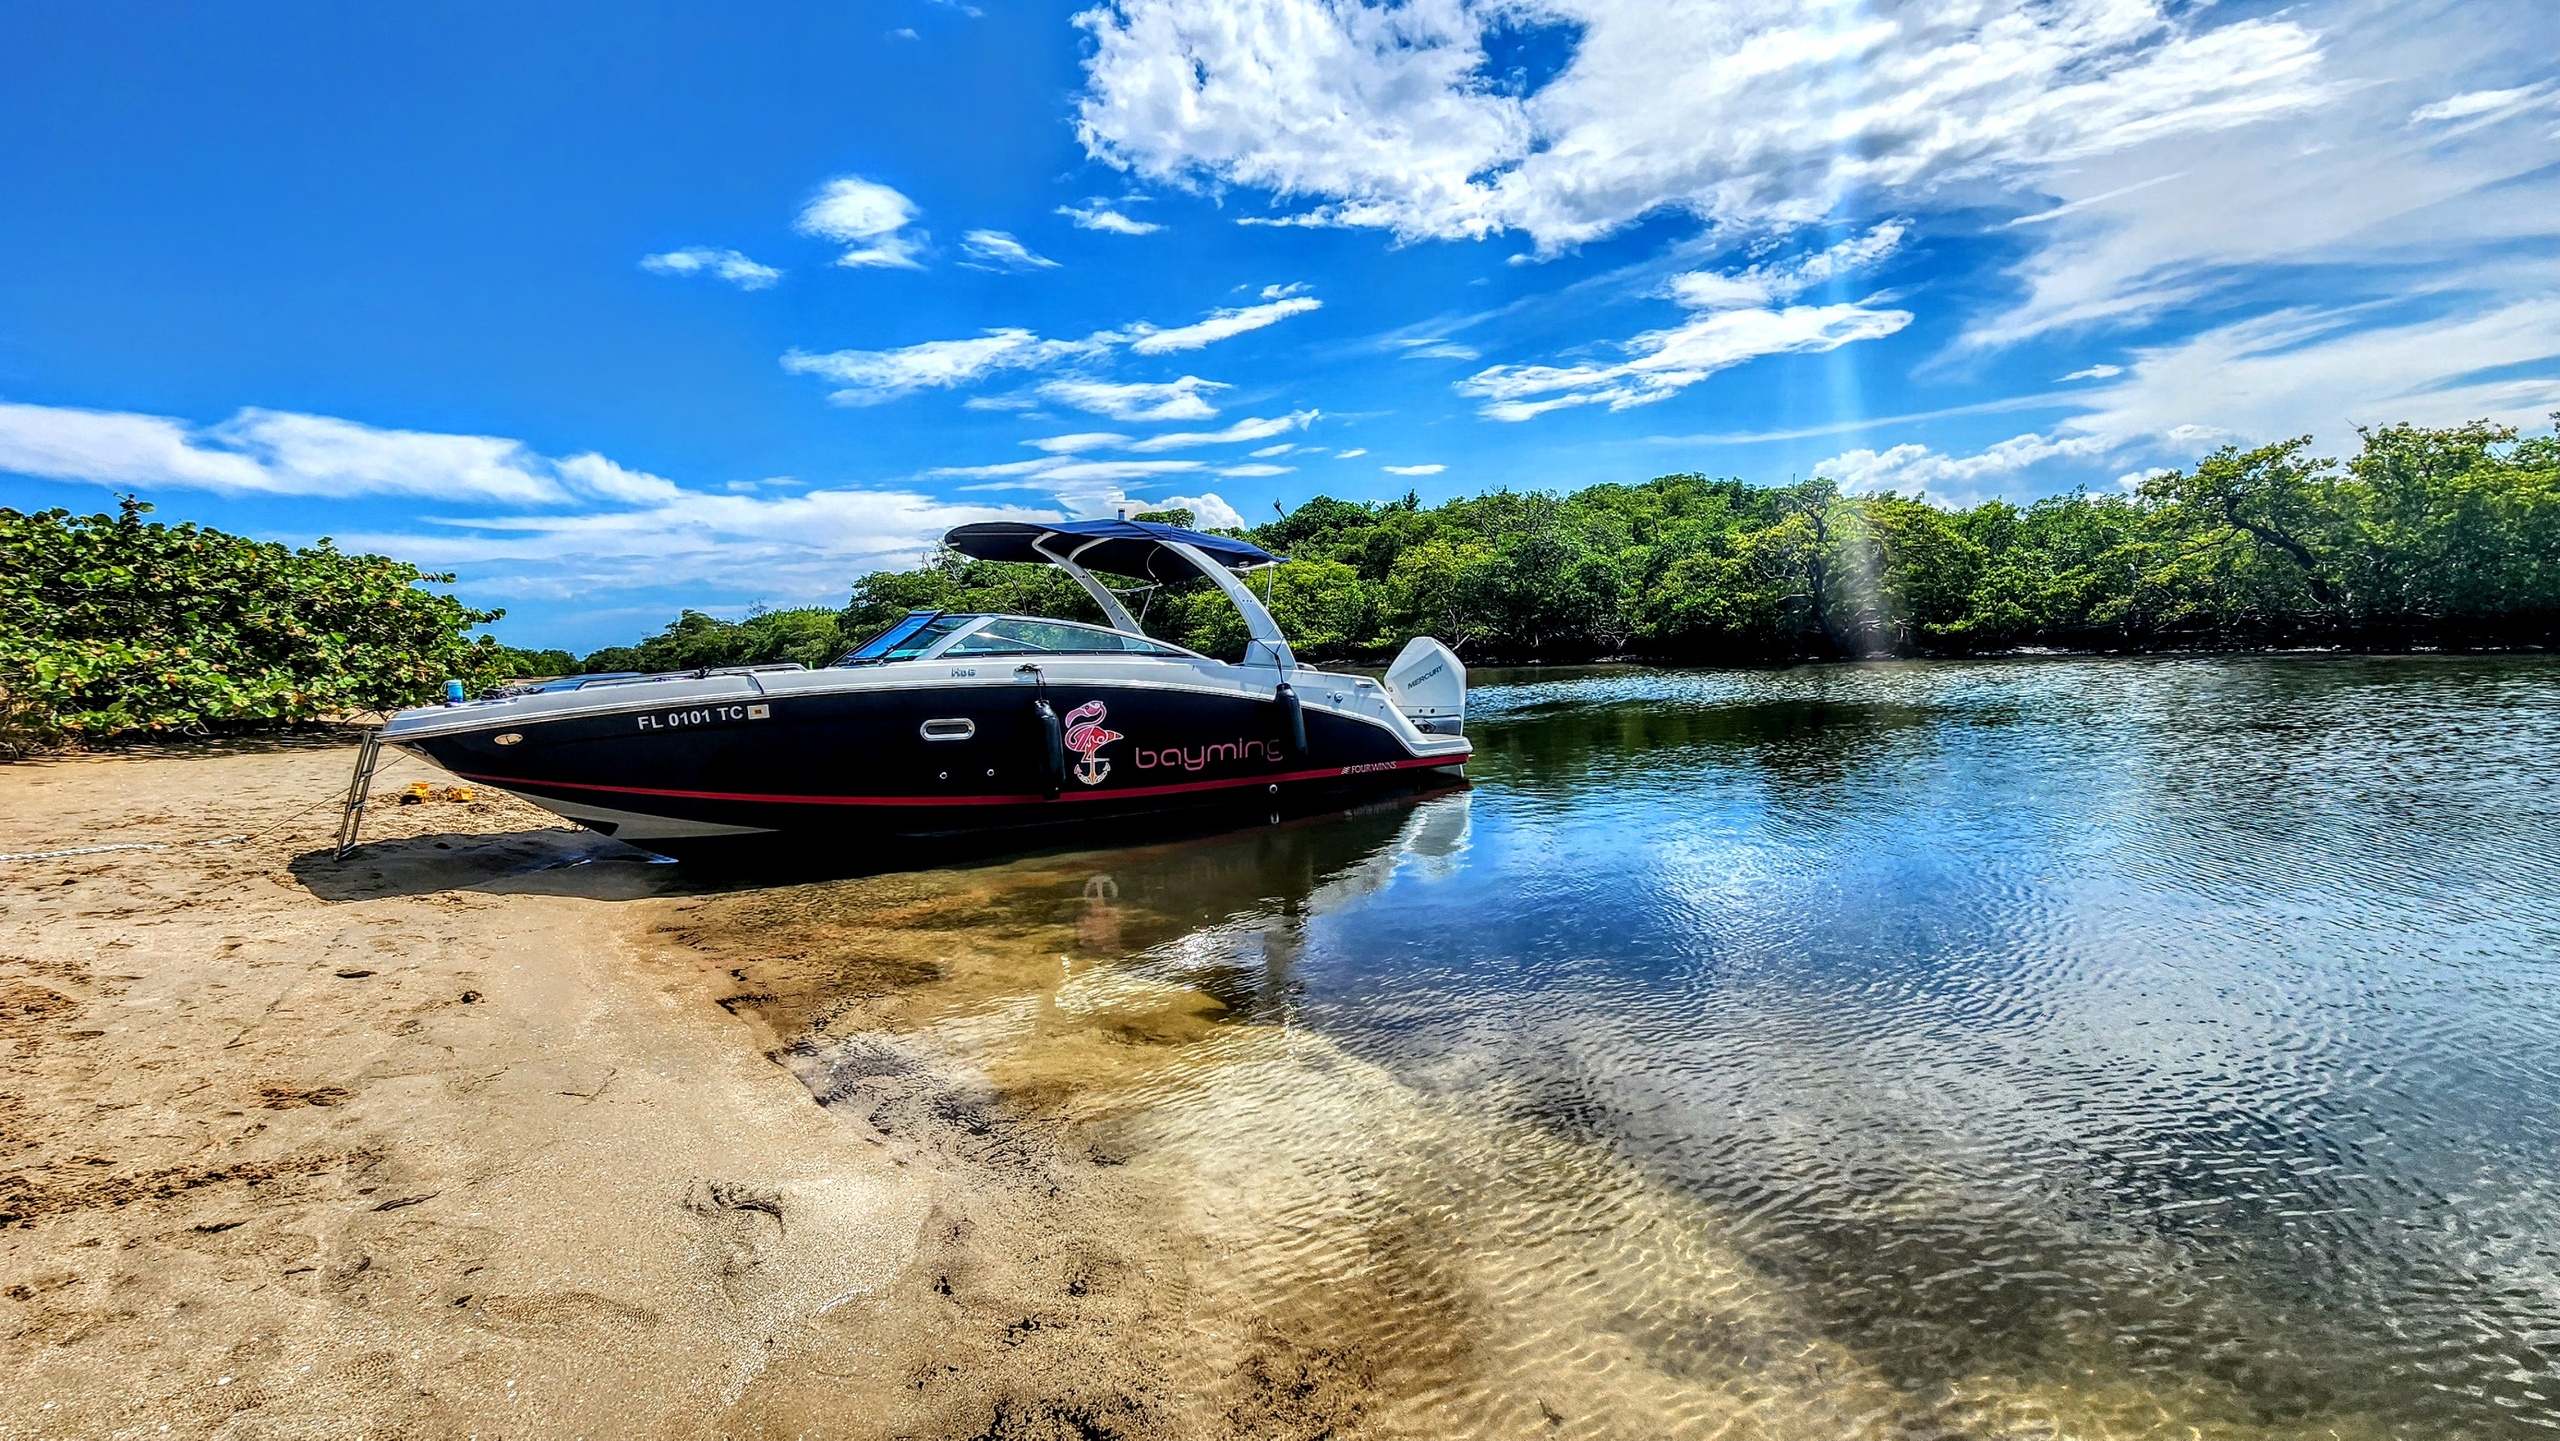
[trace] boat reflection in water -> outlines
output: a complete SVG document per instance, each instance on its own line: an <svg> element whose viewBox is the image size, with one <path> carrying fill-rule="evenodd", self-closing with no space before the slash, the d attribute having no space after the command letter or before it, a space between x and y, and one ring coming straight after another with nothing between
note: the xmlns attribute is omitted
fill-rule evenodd
<svg viewBox="0 0 2560 1441"><path fill-rule="evenodd" d="M1203 839L708 898L688 935L744 982L736 1005L846 1123L932 1164L947 1189L906 1293L877 1298L867 1336L913 1334L922 1350L822 1371L881 1380L884 1414L919 1434L988 1424L971 1405L1102 1419L1118 1434L2344 1438L2545 1436L2560 1413L2560 772L2560 667L2540 659L2251 659L1848 666L1774 675L1598 671L1478 678L1472 791Z"/></svg>

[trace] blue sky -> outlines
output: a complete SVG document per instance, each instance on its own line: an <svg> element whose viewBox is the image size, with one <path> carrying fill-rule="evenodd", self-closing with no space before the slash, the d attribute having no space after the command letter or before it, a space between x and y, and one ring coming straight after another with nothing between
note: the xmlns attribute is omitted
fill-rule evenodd
<svg viewBox="0 0 2560 1441"><path fill-rule="evenodd" d="M2560 11L2525 3L1887 5L1650 0L1125 0L1097 5L883 0L818 6L0 6L0 505L100 508L130 489L177 517L297 543L322 535L452 570L513 643L588 648L650 631L679 609L839 602L855 574L912 560L948 525L1004 514L1102 514L1123 495L1257 520L1320 493L1356 499L1582 485L1690 469L1772 482L1812 473L1957 504L2115 486L2223 443L2311 432L2339 451L2357 423L2493 418L2540 427L2560 392Z"/></svg>

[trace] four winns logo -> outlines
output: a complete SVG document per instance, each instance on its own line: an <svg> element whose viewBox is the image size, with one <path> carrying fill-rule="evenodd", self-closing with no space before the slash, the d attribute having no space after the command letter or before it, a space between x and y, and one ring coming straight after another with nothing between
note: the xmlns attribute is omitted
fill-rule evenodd
<svg viewBox="0 0 2560 1441"><path fill-rule="evenodd" d="M1123 738L1120 733L1104 729L1102 723L1107 715L1106 705L1099 701L1090 701L1071 710L1065 718L1064 746L1081 757L1074 769L1078 779L1088 786L1099 785L1110 773L1111 763L1097 754L1104 746Z"/></svg>

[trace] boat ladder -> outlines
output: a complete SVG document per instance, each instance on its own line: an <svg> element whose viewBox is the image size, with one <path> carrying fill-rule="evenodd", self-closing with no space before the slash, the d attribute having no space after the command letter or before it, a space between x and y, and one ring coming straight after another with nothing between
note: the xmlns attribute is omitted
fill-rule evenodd
<svg viewBox="0 0 2560 1441"><path fill-rule="evenodd" d="M337 837L335 859L343 860L356 845L374 776L382 755L381 731L377 728L366 730L360 741L352 778L346 798Z"/></svg>

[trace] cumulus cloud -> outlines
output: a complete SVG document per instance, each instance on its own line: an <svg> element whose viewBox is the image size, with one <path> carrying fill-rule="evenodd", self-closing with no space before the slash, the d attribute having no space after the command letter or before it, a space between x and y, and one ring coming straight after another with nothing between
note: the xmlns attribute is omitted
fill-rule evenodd
<svg viewBox="0 0 2560 1441"><path fill-rule="evenodd" d="M1206 492L1198 496L1170 496L1154 508L1190 510L1193 514L1195 527L1236 530L1245 528L1245 519L1234 507L1214 492Z"/></svg>
<svg viewBox="0 0 2560 1441"><path fill-rule="evenodd" d="M1059 206L1055 213L1068 218L1079 228L1132 236L1151 234L1163 229L1163 225L1134 219L1097 197L1081 206Z"/></svg>
<svg viewBox="0 0 2560 1441"><path fill-rule="evenodd" d="M1862 302L1801 305L1783 303L1806 289L1844 276L1891 253L1904 230L1890 222L1814 254L1776 265L1757 265L1738 272L1697 271L1674 276L1668 284L1669 297L1691 313L1679 326L1644 332L1618 345L1625 359L1607 364L1492 366L1457 384L1458 392L1485 400L1479 411L1490 419L1518 422L1564 407L1604 404L1614 411L1661 401L1717 372L1764 355L1821 351L1898 332L1912 320L1911 313Z"/></svg>
<svg viewBox="0 0 2560 1441"><path fill-rule="evenodd" d="M847 248L834 263L848 267L922 268L917 256L923 237L907 232L917 212L913 202L892 187L855 176L844 176L829 180L801 211L796 224L801 233L845 244Z"/></svg>
<svg viewBox="0 0 2560 1441"><path fill-rule="evenodd" d="M2050 436L2024 433L1972 455L1946 455L1912 442L1881 450L1857 449L1826 459L1814 467L1814 474L1836 481L1850 492L1925 491L1948 503L1969 504L2003 488L1999 483L2051 460L2086 461L2109 452L2117 443L2096 435Z"/></svg>
<svg viewBox="0 0 2560 1441"><path fill-rule="evenodd" d="M1186 375L1174 381L1117 383L1091 380L1054 380L1038 387L1044 399L1125 422L1161 422L1206 419L1217 413L1202 394L1228 388L1225 384Z"/></svg>
<svg viewBox="0 0 2560 1441"><path fill-rule="evenodd" d="M980 229L965 232L961 246L968 258L961 263L970 268L995 271L1028 271L1058 267L1058 262L1036 254L1007 232Z"/></svg>
<svg viewBox="0 0 2560 1441"><path fill-rule="evenodd" d="M1180 184L1249 186L1314 204L1284 220L1382 228L1404 238L1478 238L1516 228L1548 250L1593 238L1669 207L1724 225L1795 225L1827 215L1850 192L1915 196L2053 166L2162 136L2214 132L2312 104L2322 95L2316 39L2288 18L2245 18L2210 26L2210 13L2144 0L2063 0L2027 8L1980 0L1924 6L1804 6L1784 0L1730 0L1706 11L1680 0L1551 0L1535 7L1473 0L1116 0L1080 18L1094 38L1078 125L1087 152L1140 174ZM1571 48L1564 68L1537 88L1486 83L1488 35L1522 25L1547 28Z"/></svg>
<svg viewBox="0 0 2560 1441"><path fill-rule="evenodd" d="M656 274L683 276L708 274L745 290L759 290L771 287L782 277L784 271L757 262L736 250L691 247L647 256L640 261L642 268Z"/></svg>
<svg viewBox="0 0 2560 1441"><path fill-rule="evenodd" d="M1387 465L1380 468L1386 473L1399 476L1412 477L1435 475L1444 472L1447 468L1445 464L1435 463L1407 465Z"/></svg>

